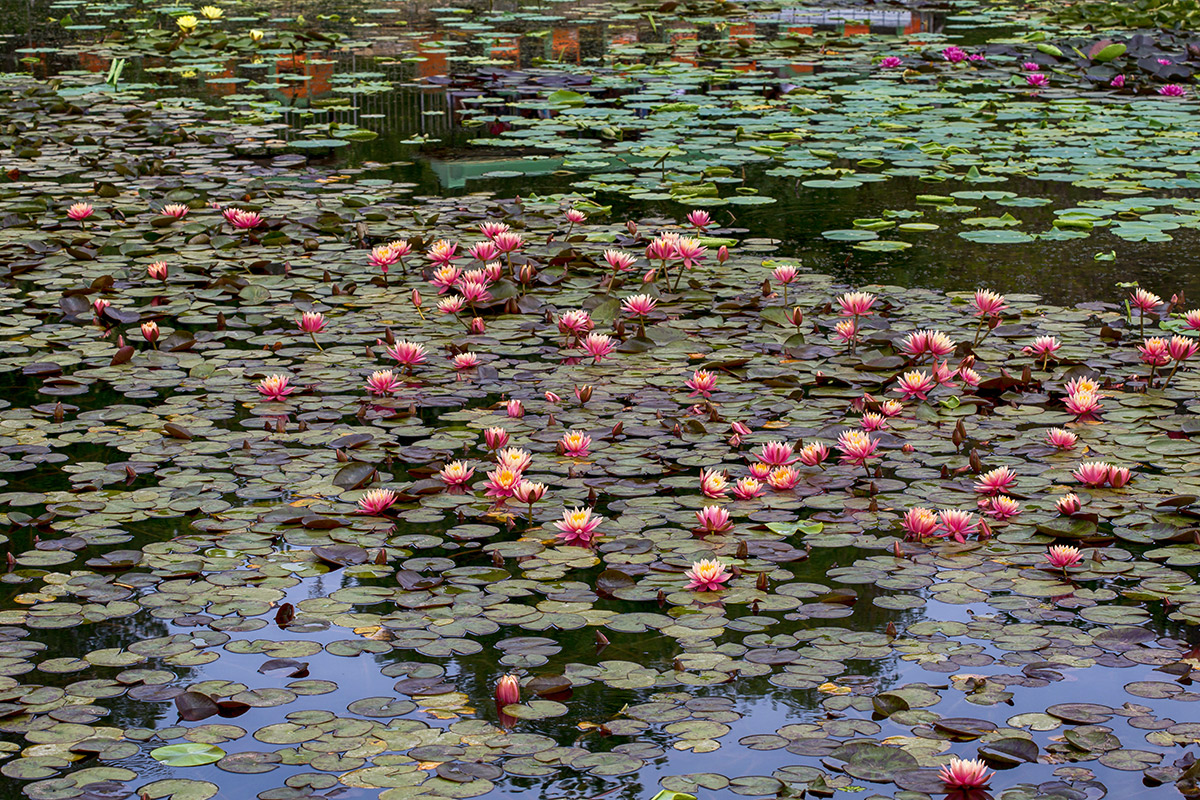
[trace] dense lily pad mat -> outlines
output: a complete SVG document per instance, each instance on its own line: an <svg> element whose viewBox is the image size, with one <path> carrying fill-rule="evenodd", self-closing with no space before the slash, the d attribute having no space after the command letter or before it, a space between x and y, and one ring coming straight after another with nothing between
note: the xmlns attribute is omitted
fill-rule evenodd
<svg viewBox="0 0 1200 800"><path fill-rule="evenodd" d="M579 185L640 202L687 201L675 216L611 215L602 194L426 197L380 169L329 169L289 151L284 129L179 100L97 91L94 82L8 79L2 101L7 182L0 184L3 546L11 557L0 611L0 774L30 797L923 796L942 794L938 770L955 758L984 758L993 796L1008 798L1194 793L1199 450L1194 366L1199 316L1169 286L1096 288L1092 303L1055 307L1030 294L947 293L895 286L850 286L796 269L792 253L736 225L710 191L681 191L668 180L679 153L653 148L618 176L600 172ZM883 78L861 61L862 90L895 85L897 118L921 117L921 134L940 142L879 140L873 156L794 143L842 141L866 101L836 89L750 104L742 87L717 99L746 120L707 125L721 141L697 141L698 99L664 86L643 116L578 90L543 91L555 114L529 129L554 136L569 130L553 123L597 112L663 128L671 143L746 153L745 163L796 171L801 187L850 191L872 182L828 165L851 157L980 184L1004 177L961 158L987 134L991 100L900 108L930 90L920 75L978 75L996 82L995 67L931 54L905 79ZM1055 209L1058 224L1023 230L1022 217L1043 200L996 186L913 195L913 208L841 221L824 235L854 252L951 232L1002 251L1112 225L1117 241L1154 242L1192 225L1190 200L1131 196L1187 186L1186 164L1124 184L1104 170L1157 170L1172 147L1103 164L1059 151L1062 133L1096 108L1075 97L1030 96L1028 87L1003 112L1037 143L1010 158L1040 163L1039 181L1102 182L1110 196L1074 209ZM1135 94L1106 106L1099 137L1172 130L1183 142L1194 123L1179 101ZM723 165L707 164L675 184L712 184L734 209L767 201ZM758 138L752 129L776 112L813 123L798 137ZM494 700L501 675L516 676L519 702ZM702 72L663 66L648 84ZM141 40L204 47L178 33ZM596 159L622 151L607 132ZM256 53L253 36L224 46Z"/></svg>

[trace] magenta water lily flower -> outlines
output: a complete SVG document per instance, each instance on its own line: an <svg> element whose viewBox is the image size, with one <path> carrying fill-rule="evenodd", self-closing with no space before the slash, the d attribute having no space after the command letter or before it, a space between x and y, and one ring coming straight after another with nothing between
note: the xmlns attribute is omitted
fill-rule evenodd
<svg viewBox="0 0 1200 800"><path fill-rule="evenodd" d="M484 429L484 435L485 445L488 450L494 451L506 446L509 440L509 435L507 430L501 427L495 426Z"/></svg>
<svg viewBox="0 0 1200 800"><path fill-rule="evenodd" d="M937 515L928 508L916 507L907 511L901 521L901 525L906 534L906 540L917 541L933 536L939 528Z"/></svg>
<svg viewBox="0 0 1200 800"><path fill-rule="evenodd" d="M466 371L480 366L482 362L477 354L470 352L465 352L454 355L451 361L451 365L454 370L459 371Z"/></svg>
<svg viewBox="0 0 1200 800"><path fill-rule="evenodd" d="M256 212L248 211L234 207L229 207L222 210L222 214L227 222L235 229L243 231L248 231L260 227L264 221L260 214Z"/></svg>
<svg viewBox="0 0 1200 800"><path fill-rule="evenodd" d="M520 249L524 246L524 242L523 237L519 234L510 230L506 230L496 234L492 239L500 253L508 255Z"/></svg>
<svg viewBox="0 0 1200 800"><path fill-rule="evenodd" d="M615 351L616 345L612 338L607 335L591 332L581 340L580 345L583 350L594 359L594 362L598 363Z"/></svg>
<svg viewBox="0 0 1200 800"><path fill-rule="evenodd" d="M424 345L406 340L399 340L393 345L386 348L386 354L408 370L411 375L415 367L426 362L427 351Z"/></svg>
<svg viewBox="0 0 1200 800"><path fill-rule="evenodd" d="M362 495L358 501L359 511L365 515L380 516L397 501L397 496L393 490L377 488L369 490Z"/></svg>
<svg viewBox="0 0 1200 800"><path fill-rule="evenodd" d="M1029 86L1037 88L1045 87L1049 85L1049 79L1045 74L1039 73L1032 73L1024 76L1025 81Z"/></svg>
<svg viewBox="0 0 1200 800"><path fill-rule="evenodd" d="M697 209L690 211L687 215L688 222L702 232L708 227L713 224L713 220L707 211Z"/></svg>
<svg viewBox="0 0 1200 800"><path fill-rule="evenodd" d="M980 475L976 480L974 487L976 493L987 495L996 495L1006 493L1016 482L1017 475L1007 466L1003 466Z"/></svg>
<svg viewBox="0 0 1200 800"><path fill-rule="evenodd" d="M829 450L827 446L821 443L810 443L800 448L798 455L800 462L804 465L810 467L819 466L828 458Z"/></svg>
<svg viewBox="0 0 1200 800"><path fill-rule="evenodd" d="M872 308L878 297L869 293L856 291L846 293L836 298L840 315L844 316L861 317L873 314Z"/></svg>
<svg viewBox="0 0 1200 800"><path fill-rule="evenodd" d="M1081 503L1079 497L1073 492L1063 496L1056 501L1056 508L1059 513L1064 516L1071 516L1078 512L1081 508Z"/></svg>
<svg viewBox="0 0 1200 800"><path fill-rule="evenodd" d="M718 506L706 506L699 511L695 512L699 528L706 534L712 534L721 533L731 528L732 524L728 512Z"/></svg>
<svg viewBox="0 0 1200 800"><path fill-rule="evenodd" d="M790 466L782 466L771 469L766 478L768 484L774 491L787 491L792 489L799 484L802 477L800 473Z"/></svg>
<svg viewBox="0 0 1200 800"><path fill-rule="evenodd" d="M865 467L867 460L874 456L878 446L878 442L865 432L856 430L846 430L839 436L837 447L841 452L840 463L857 465Z"/></svg>
<svg viewBox="0 0 1200 800"><path fill-rule="evenodd" d="M762 482L758 479L751 476L747 476L737 480L732 490L733 496L738 500L749 500L764 495L766 490Z"/></svg>
<svg viewBox="0 0 1200 800"><path fill-rule="evenodd" d="M528 451L524 449L516 447L506 447L498 450L495 455L497 463L502 466L507 467L515 471L524 473L528 469L532 462L532 454Z"/></svg>
<svg viewBox="0 0 1200 800"><path fill-rule="evenodd" d="M587 215L581 210L574 208L569 208L564 213L564 217L572 226L576 224L581 224L587 219Z"/></svg>
<svg viewBox="0 0 1200 800"><path fill-rule="evenodd" d="M463 461L453 461L443 466L438 475L441 480L449 487L463 486L473 475L476 470Z"/></svg>
<svg viewBox="0 0 1200 800"><path fill-rule="evenodd" d="M1052 446L1061 450L1070 450L1074 448L1079 437L1074 433L1062 428L1051 428L1046 435L1046 442Z"/></svg>
<svg viewBox="0 0 1200 800"><path fill-rule="evenodd" d="M595 326L587 312L582 310L570 310L560 314L557 319L557 325L559 332L567 336L578 338L582 337Z"/></svg>
<svg viewBox="0 0 1200 800"><path fill-rule="evenodd" d="M701 491L704 496L710 498L724 498L729 488L728 479L725 473L714 470L702 470L700 476Z"/></svg>
<svg viewBox="0 0 1200 800"><path fill-rule="evenodd" d="M1022 62L1022 69L1028 72L1035 72L1040 70L1041 66L1035 62L1030 61Z"/></svg>
<svg viewBox="0 0 1200 800"><path fill-rule="evenodd" d="M1184 86L1177 84L1167 84L1157 89L1157 94L1168 97L1182 97L1187 94L1187 90Z"/></svg>
<svg viewBox="0 0 1200 800"><path fill-rule="evenodd" d="M1119 89L1124 87L1126 82L1126 76L1122 74L1118 74L1111 80L1109 84L1111 87Z"/></svg>
<svg viewBox="0 0 1200 800"><path fill-rule="evenodd" d="M1082 561L1082 557L1078 548L1073 546L1065 545L1056 545L1050 547L1046 554L1046 559L1052 567L1065 570L1067 568L1075 565Z"/></svg>
<svg viewBox="0 0 1200 800"><path fill-rule="evenodd" d="M458 244L445 239L442 239L435 242L426 252L427 258L433 263L439 266L447 266L456 256Z"/></svg>
<svg viewBox="0 0 1200 800"><path fill-rule="evenodd" d="M939 772L939 777L948 789L975 789L987 786L994 774L988 772L986 765L981 759L965 760L954 758Z"/></svg>
<svg viewBox="0 0 1200 800"><path fill-rule="evenodd" d="M484 484L485 490L485 496L500 499L505 499L513 496L517 487L523 479L522 472L503 465L494 470L487 472Z"/></svg>
<svg viewBox="0 0 1200 800"><path fill-rule="evenodd" d="M1109 472L1113 467L1105 462L1094 461L1081 463L1071 475L1082 484L1093 487L1099 487L1104 485L1108 482Z"/></svg>
<svg viewBox="0 0 1200 800"><path fill-rule="evenodd" d="M516 398L508 400L505 404L506 414L509 418L519 419L524 417L525 413L525 409L521 400Z"/></svg>
<svg viewBox="0 0 1200 800"><path fill-rule="evenodd" d="M723 563L714 559L705 559L693 563L692 567L684 574L689 581L685 588L689 590L704 592L715 592L727 588L723 585L732 577Z"/></svg>
<svg viewBox="0 0 1200 800"><path fill-rule="evenodd" d="M282 401L295 390L290 386L288 377L280 374L272 374L260 380L256 387L258 392L268 401Z"/></svg>
<svg viewBox="0 0 1200 800"><path fill-rule="evenodd" d="M379 370L374 372L366 379L366 388L369 393L376 396L388 396L400 390L401 382L392 370Z"/></svg>
<svg viewBox="0 0 1200 800"><path fill-rule="evenodd" d="M901 58L892 54L881 59L878 66L882 69L894 69L902 66L903 62Z"/></svg>
<svg viewBox="0 0 1200 800"><path fill-rule="evenodd" d="M901 345L901 351L910 357L919 358L928 355L938 358L944 358L955 352L956 344L949 336L939 330L923 330L911 333L906 336Z"/></svg>
<svg viewBox="0 0 1200 800"><path fill-rule="evenodd" d="M560 440L560 444L564 455L568 457L580 459L586 458L589 454L589 451L592 440L584 431L573 430L564 434Z"/></svg>
<svg viewBox="0 0 1200 800"><path fill-rule="evenodd" d="M1186 312L1183 318L1185 326L1191 330L1200 332L1200 309L1194 309Z"/></svg>
<svg viewBox="0 0 1200 800"><path fill-rule="evenodd" d="M942 50L942 57L947 61L953 64L957 64L967 60L968 56L965 50L957 46L951 46Z"/></svg>
<svg viewBox="0 0 1200 800"><path fill-rule="evenodd" d="M500 255L500 251L492 240L486 239L481 242L477 243L469 248L468 252L471 257L482 263L486 263L496 258Z"/></svg>
<svg viewBox="0 0 1200 800"><path fill-rule="evenodd" d="M92 216L94 212L94 208L90 203L84 202L77 202L68 207L66 214L69 219L77 222L81 222Z"/></svg>
<svg viewBox="0 0 1200 800"><path fill-rule="evenodd" d="M323 331L326 326L326 320L323 313L311 311L304 311L297 323L299 329L303 332L311 334L315 334Z"/></svg>
<svg viewBox="0 0 1200 800"><path fill-rule="evenodd" d="M695 371L692 377L685 382L686 387L692 390L688 396L693 397L699 395L708 399L716 388L716 375L709 371L701 369Z"/></svg>
<svg viewBox="0 0 1200 800"><path fill-rule="evenodd" d="M899 392L905 400L927 400L929 392L933 391L937 386L937 382L930 373L920 370L913 370L904 373L897 378L897 384L893 390Z"/></svg>
<svg viewBox="0 0 1200 800"><path fill-rule="evenodd" d="M487 221L480 224L479 228L482 235L490 239L494 239L499 234L510 231L510 227L505 223L493 221Z"/></svg>
<svg viewBox="0 0 1200 800"><path fill-rule="evenodd" d="M564 511L562 519L554 523L559 532L556 536L567 544L578 544L585 547L590 546L596 537L596 532L603 521L603 517L594 514L591 508L577 508Z"/></svg>
<svg viewBox="0 0 1200 800"><path fill-rule="evenodd" d="M978 530L979 523L975 516L971 513L955 509L940 510L937 517L942 537L951 538L960 543L964 543L968 536L975 534Z"/></svg>
<svg viewBox="0 0 1200 800"><path fill-rule="evenodd" d="M798 459L793 446L782 441L771 441L760 446L756 452L757 457L763 462L773 467L794 464Z"/></svg>

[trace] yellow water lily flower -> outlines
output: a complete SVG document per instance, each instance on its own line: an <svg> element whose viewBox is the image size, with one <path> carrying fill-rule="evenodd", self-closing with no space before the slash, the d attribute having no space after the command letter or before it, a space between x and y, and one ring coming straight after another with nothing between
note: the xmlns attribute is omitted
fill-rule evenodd
<svg viewBox="0 0 1200 800"><path fill-rule="evenodd" d="M257 42L261 41L264 37L264 31L257 29L251 29L249 32L249 37L253 42Z"/></svg>
<svg viewBox="0 0 1200 800"><path fill-rule="evenodd" d="M177 18L177 26L185 33L189 33L197 27L198 23L198 19L192 15L184 15Z"/></svg>
<svg viewBox="0 0 1200 800"><path fill-rule="evenodd" d="M215 20L220 19L223 15L223 10L214 6L203 6L200 10L200 14L206 19L211 20Z"/></svg>

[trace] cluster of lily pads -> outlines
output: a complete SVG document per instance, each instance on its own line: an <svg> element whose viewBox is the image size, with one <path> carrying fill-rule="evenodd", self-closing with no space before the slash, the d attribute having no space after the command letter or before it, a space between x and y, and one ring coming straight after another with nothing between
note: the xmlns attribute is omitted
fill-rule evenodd
<svg viewBox="0 0 1200 800"><path fill-rule="evenodd" d="M13 76L0 80L0 253L4 253L0 535L7 562L0 613L0 774L33 800L337 797L348 791L391 800L511 794L817 796L1058 798L1197 795L1192 681L1200 610L1199 310L1174 284L1095 290L1094 302L1067 309L1026 294L847 284L808 270L778 243L742 226L728 211L768 202L740 171L760 167L812 189L847 189L896 177L999 183L1018 173L1118 194L1062 213L1041 239L1068 239L1107 227L1152 242L1191 224L1192 200L1147 191L1188 188L1190 162L1175 152L1195 129L1186 103L1156 96L1163 77L1138 54L1168 44L1100 41L1073 50L1027 40L945 52L944 42L872 43L848 74L765 96L757 66L819 49L798 41L666 38L663 48L626 47L571 88L544 93L549 119L514 118L482 143L568 151L566 166L594 170L568 195L426 197L379 165L316 166L250 119L212 120L205 105ZM228 49L257 53L280 33L229 35L230 14L155 15L153 37L111 40L182 60ZM882 231L929 233L897 213L847 222L828 236L866 250ZM920 206L951 215L980 200L1020 209L1042 199L989 190L917 197ZM966 218L980 244L1012 242L1015 217ZM624 202L687 200L677 214L614 215L606 196ZM1046 148L1086 117L1090 161ZM1054 81L1099 81L1115 92L1101 108ZM747 73L667 60L685 52L757 67ZM743 11L725 3L699 24L725 24ZM1108 72L1137 76L1117 95Z"/></svg>

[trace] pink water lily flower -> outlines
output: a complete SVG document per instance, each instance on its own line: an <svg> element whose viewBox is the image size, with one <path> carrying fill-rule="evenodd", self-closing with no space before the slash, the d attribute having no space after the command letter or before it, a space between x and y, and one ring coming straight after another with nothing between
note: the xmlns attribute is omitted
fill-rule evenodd
<svg viewBox="0 0 1200 800"><path fill-rule="evenodd" d="M975 789L987 786L994 774L988 772L986 765L981 759L971 760L965 760L953 758L947 766L943 767L938 776L948 789Z"/></svg>
<svg viewBox="0 0 1200 800"><path fill-rule="evenodd" d="M166 282L168 274L168 264L164 261L156 261L147 266L147 274L149 278Z"/></svg>
<svg viewBox="0 0 1200 800"><path fill-rule="evenodd" d="M506 223L491 221L486 221L479 225L481 234L490 239L494 239L499 234L509 231L510 227Z"/></svg>
<svg viewBox="0 0 1200 800"><path fill-rule="evenodd" d="M1049 85L1049 79L1045 74L1039 73L1032 73L1024 76L1026 83L1032 87L1041 88Z"/></svg>
<svg viewBox="0 0 1200 800"><path fill-rule="evenodd" d="M463 486L473 475L476 470L463 461L454 461L445 465L438 473L439 478L448 486Z"/></svg>
<svg viewBox="0 0 1200 800"><path fill-rule="evenodd" d="M521 689L518 676L510 673L501 677L496 686L495 691L495 697L497 705L501 709L508 705L520 703Z"/></svg>
<svg viewBox="0 0 1200 800"><path fill-rule="evenodd" d="M598 363L616 350L616 343L608 335L591 332L580 343L583 350L594 358L594 362Z"/></svg>
<svg viewBox="0 0 1200 800"><path fill-rule="evenodd" d="M732 493L735 498L739 500L746 500L755 498L764 495L766 490L762 482L756 478L748 476L738 479L733 488Z"/></svg>
<svg viewBox="0 0 1200 800"><path fill-rule="evenodd" d="M367 390L370 394L378 396L385 396L393 394L401 388L401 383L395 374L390 370L379 370L374 372L367 378L366 385Z"/></svg>
<svg viewBox="0 0 1200 800"><path fill-rule="evenodd" d="M602 522L604 517L594 515L591 508L577 508L564 511L562 520L553 523L559 531L557 537L567 544L579 544L583 546L590 546L596 536L596 531Z"/></svg>
<svg viewBox="0 0 1200 800"><path fill-rule="evenodd" d="M1191 330L1200 332L1200 308L1187 311L1184 315L1184 325Z"/></svg>
<svg viewBox="0 0 1200 800"><path fill-rule="evenodd" d="M587 312L582 310L570 310L560 314L557 319L557 326L560 333L578 338L592 330L594 324Z"/></svg>
<svg viewBox="0 0 1200 800"><path fill-rule="evenodd" d="M702 469L700 476L701 493L706 497L716 499L725 497L729 489L727 475L723 472L719 472L716 470L708 470Z"/></svg>
<svg viewBox="0 0 1200 800"><path fill-rule="evenodd" d="M657 300L651 296L646 294L635 294L625 298L622 304L622 309L631 316L640 317L644 317L653 312L657 305Z"/></svg>
<svg viewBox="0 0 1200 800"><path fill-rule="evenodd" d="M488 449L494 451L506 446L509 440L509 435L506 429L498 426L485 428L484 433L485 444Z"/></svg>
<svg viewBox="0 0 1200 800"><path fill-rule="evenodd" d="M457 244L445 239L437 240L427 251L426 255L432 262L440 266L447 266L456 256Z"/></svg>
<svg viewBox="0 0 1200 800"><path fill-rule="evenodd" d="M785 491L793 489L800 481L802 476L792 466L781 466L770 470L766 479L771 488L777 491Z"/></svg>
<svg viewBox="0 0 1200 800"><path fill-rule="evenodd" d="M840 309L839 313L843 316L863 317L873 314L872 309L877 297L869 293L856 291L843 294L835 299Z"/></svg>
<svg viewBox="0 0 1200 800"><path fill-rule="evenodd" d="M493 241L488 238L471 246L467 251L472 258L484 263L491 261L499 256L500 252Z"/></svg>
<svg viewBox="0 0 1200 800"><path fill-rule="evenodd" d="M386 354L395 360L411 374L415 366L425 363L427 351L424 345L406 340L399 340L393 345L386 348Z"/></svg>
<svg viewBox="0 0 1200 800"><path fill-rule="evenodd" d="M687 216L688 222L699 230L702 231L713 224L713 220L707 211L697 209L689 212Z"/></svg>
<svg viewBox="0 0 1200 800"><path fill-rule="evenodd" d="M838 321L834 327L834 336L840 343L851 345L855 343L858 339L858 327L856 322L852 319Z"/></svg>
<svg viewBox="0 0 1200 800"><path fill-rule="evenodd" d="M171 203L163 206L160 212L163 216L170 217L178 220L183 218L189 213L190 209L187 205L179 203Z"/></svg>
<svg viewBox="0 0 1200 800"><path fill-rule="evenodd" d="M495 456L498 464L518 472L524 472L528 469L532 462L532 454L528 451L524 449L516 447L507 447L497 450Z"/></svg>
<svg viewBox="0 0 1200 800"><path fill-rule="evenodd" d="M573 430L564 434L560 441L563 450L563 454L572 458L582 459L588 457L590 445L592 441L591 437L582 431Z"/></svg>
<svg viewBox="0 0 1200 800"><path fill-rule="evenodd" d="M893 55L889 55L880 60L879 65L880 69L893 69L901 66L903 62L901 58Z"/></svg>
<svg viewBox="0 0 1200 800"><path fill-rule="evenodd" d="M514 398L507 401L505 405L506 415L510 418L519 419L524 417L525 411L522 401Z"/></svg>
<svg viewBox="0 0 1200 800"><path fill-rule="evenodd" d="M1070 450L1074 448L1079 437L1074 433L1062 428L1052 428L1047 432L1046 439L1049 444L1061 450Z"/></svg>
<svg viewBox="0 0 1200 800"><path fill-rule="evenodd" d="M964 543L969 536L977 532L979 524L974 515L960 510L947 509L939 511L938 517L939 526L942 531L941 536L951 538L960 543Z"/></svg>
<svg viewBox="0 0 1200 800"><path fill-rule="evenodd" d="M603 256L608 265L613 268L614 274L618 272L624 272L630 270L636 261L635 257L627 253L611 249L605 249Z"/></svg>
<svg viewBox="0 0 1200 800"><path fill-rule="evenodd" d="M1003 466L980 475L977 479L974 488L975 493L987 495L997 495L1007 492L1016 482L1016 475L1008 466Z"/></svg>
<svg viewBox="0 0 1200 800"><path fill-rule="evenodd" d="M1065 570L1068 567L1073 566L1082 561L1082 557L1078 548L1073 546L1065 545L1056 545L1050 547L1046 554L1046 559L1052 567Z"/></svg>
<svg viewBox="0 0 1200 800"><path fill-rule="evenodd" d="M707 506L699 511L695 512L699 527L705 534L714 534L723 532L732 527L728 512L718 506Z"/></svg>
<svg viewBox="0 0 1200 800"><path fill-rule="evenodd" d="M1078 512L1081 508L1081 503L1079 497L1073 492L1063 496L1056 501L1056 508L1059 513L1064 516L1071 516Z"/></svg>
<svg viewBox="0 0 1200 800"><path fill-rule="evenodd" d="M222 214L228 223L236 229L245 231L254 229L262 225L264 221L262 217L256 212L248 211L234 207L230 207L223 210Z"/></svg>
<svg viewBox="0 0 1200 800"><path fill-rule="evenodd" d="M1097 487L1102 486L1107 483L1112 466L1104 462L1093 461L1091 462L1083 462L1072 472L1072 476L1078 481L1088 486Z"/></svg>
<svg viewBox="0 0 1200 800"><path fill-rule="evenodd" d="M770 441L759 447L756 454L761 461L771 466L785 466L795 463L798 459L793 446L782 441Z"/></svg>
<svg viewBox="0 0 1200 800"><path fill-rule="evenodd" d="M942 57L947 61L953 64L960 63L967 60L968 56L965 50L956 46L950 46L942 50Z"/></svg>
<svg viewBox="0 0 1200 800"><path fill-rule="evenodd" d="M929 373L922 370L913 370L902 374L897 380L897 385L893 390L900 392L905 400L927 400L930 392L937 387L937 382Z"/></svg>
<svg viewBox="0 0 1200 800"><path fill-rule="evenodd" d="M1167 84L1156 89L1159 95L1170 97L1182 97L1187 94L1187 90L1184 86L1177 84Z"/></svg>
<svg viewBox="0 0 1200 800"><path fill-rule="evenodd" d="M363 494L358 501L360 512L367 515L380 516L397 501L397 496L393 490L377 488L369 490Z"/></svg>
<svg viewBox="0 0 1200 800"><path fill-rule="evenodd" d="M459 281L462 271L459 267L450 264L446 264L436 268L430 281L431 284L438 288L439 295L446 293L450 289L455 287Z"/></svg>
<svg viewBox="0 0 1200 800"><path fill-rule="evenodd" d="M692 397L700 395L706 398L710 397L712 392L716 390L716 375L706 370L701 369L695 371L692 377L685 382L686 387L692 389L692 392L687 396Z"/></svg>
<svg viewBox="0 0 1200 800"><path fill-rule="evenodd" d="M76 202L69 207L66 213L69 219L80 222L92 216L94 212L94 208L90 203L84 202Z"/></svg>
<svg viewBox="0 0 1200 800"><path fill-rule="evenodd" d="M1006 495L984 498L979 501L980 510L997 520L1003 521L1019 514L1021 510L1020 504L1014 499Z"/></svg>
<svg viewBox="0 0 1200 800"><path fill-rule="evenodd" d="M916 507L907 511L901 521L901 525L905 532L907 540L921 540L933 536L939 527L937 515L928 508Z"/></svg>
<svg viewBox="0 0 1200 800"><path fill-rule="evenodd" d="M456 354L451 360L451 365L454 370L459 371L463 371L475 368L481 365L482 361L477 354L470 352Z"/></svg>
<svg viewBox="0 0 1200 800"><path fill-rule="evenodd" d="M724 589L724 585L731 577L725 565L716 559L706 559L694 562L692 566L684 575L689 581L685 588L689 590L705 592L715 592Z"/></svg>
<svg viewBox="0 0 1200 800"><path fill-rule="evenodd" d="M829 450L827 446L821 443L809 443L801 448L798 454L799 459L802 464L809 467L818 466L828 458Z"/></svg>
<svg viewBox="0 0 1200 800"><path fill-rule="evenodd" d="M485 496L501 499L512 497L516 488L523 479L522 473L507 466L500 466L496 469L488 472L485 483Z"/></svg>
<svg viewBox="0 0 1200 800"><path fill-rule="evenodd" d="M294 387L289 386L289 377L279 374L272 374L262 379L257 385L258 392L268 401L282 401L294 391Z"/></svg>
<svg viewBox="0 0 1200 800"><path fill-rule="evenodd" d="M866 461L874 455L878 446L878 442L865 432L856 430L845 430L839 437L837 446L841 453L840 462L846 464L853 464L865 467Z"/></svg>

